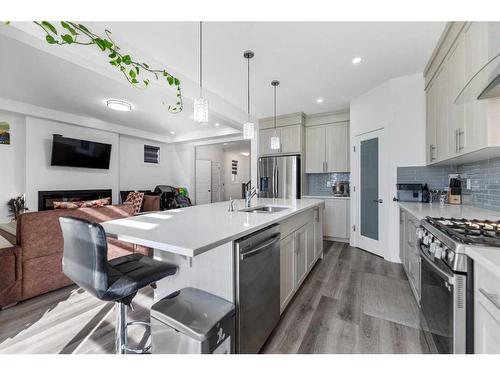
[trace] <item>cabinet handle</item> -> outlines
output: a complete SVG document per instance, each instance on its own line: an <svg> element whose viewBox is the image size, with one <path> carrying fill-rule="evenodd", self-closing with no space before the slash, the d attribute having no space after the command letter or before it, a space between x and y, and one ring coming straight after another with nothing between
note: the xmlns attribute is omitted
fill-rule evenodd
<svg viewBox="0 0 500 375"><path fill-rule="evenodd" d="M500 310L500 302L498 301L498 297L496 294L492 294L485 291L484 289L480 288L479 287L479 292L485 296L496 308Z"/></svg>
<svg viewBox="0 0 500 375"><path fill-rule="evenodd" d="M457 154L459 151L459 131L457 128L455 131L455 147L456 145L455 150Z"/></svg>
<svg viewBox="0 0 500 375"><path fill-rule="evenodd" d="M464 133L459 127L458 132L458 151L460 152L464 147L462 145L462 136Z"/></svg>
<svg viewBox="0 0 500 375"><path fill-rule="evenodd" d="M325 172L329 171L328 170L328 165L326 160L325 162Z"/></svg>
<svg viewBox="0 0 500 375"><path fill-rule="evenodd" d="M431 144L430 146L429 144L430 152L430 160L431 162L435 160L436 159L435 154L436 146Z"/></svg>

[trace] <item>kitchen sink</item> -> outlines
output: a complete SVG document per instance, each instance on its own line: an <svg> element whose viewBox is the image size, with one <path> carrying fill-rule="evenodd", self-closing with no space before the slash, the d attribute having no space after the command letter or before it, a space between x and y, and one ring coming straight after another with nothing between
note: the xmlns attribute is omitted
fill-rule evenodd
<svg viewBox="0 0 500 375"><path fill-rule="evenodd" d="M274 213L281 212L281 211L289 209L291 207L278 206L274 206L266 205L268 206L253 207L240 210L239 211L239 212L258 213Z"/></svg>

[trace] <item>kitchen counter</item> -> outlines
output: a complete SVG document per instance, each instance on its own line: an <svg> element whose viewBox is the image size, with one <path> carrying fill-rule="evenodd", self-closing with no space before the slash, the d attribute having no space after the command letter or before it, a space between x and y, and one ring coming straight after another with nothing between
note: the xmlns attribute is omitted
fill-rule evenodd
<svg viewBox="0 0 500 375"><path fill-rule="evenodd" d="M267 205L284 206L290 208L276 213L249 213L237 211L245 208L245 200L235 200L235 212L228 212L228 202L221 202L165 211L150 213L128 218L109 221L102 224L107 234L124 241L142 245L172 253L190 257L194 257L223 244L230 242L316 206L324 205L324 201L317 199L283 199L253 198L251 206L256 207Z"/></svg>
<svg viewBox="0 0 500 375"><path fill-rule="evenodd" d="M406 202L399 202L399 206L420 220L428 216L435 217L476 219L485 220L500 220L500 212L493 211L466 205L447 205L441 206L439 203L435 204ZM500 248L485 247L479 246L467 246L465 251L467 255L480 264L491 272L500 277Z"/></svg>
<svg viewBox="0 0 500 375"><path fill-rule="evenodd" d="M399 206L420 220L428 216L434 217L457 218L492 220L500 220L500 212L484 209L466 205L441 205L438 203L428 203L406 202L398 202Z"/></svg>
<svg viewBox="0 0 500 375"><path fill-rule="evenodd" d="M302 199L334 199L349 200L350 198L350 196L342 196L324 195L325 196L319 195L308 195L306 196L302 196Z"/></svg>

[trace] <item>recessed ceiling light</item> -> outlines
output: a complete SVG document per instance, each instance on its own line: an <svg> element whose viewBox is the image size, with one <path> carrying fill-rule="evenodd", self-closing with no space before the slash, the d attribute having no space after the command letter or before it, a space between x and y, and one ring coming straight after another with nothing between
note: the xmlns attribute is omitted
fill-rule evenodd
<svg viewBox="0 0 500 375"><path fill-rule="evenodd" d="M115 99L111 99L106 101L107 107L113 110L120 111L129 111L132 109L132 105L129 103L122 100Z"/></svg>
<svg viewBox="0 0 500 375"><path fill-rule="evenodd" d="M360 57L356 57L352 59L352 63L355 64L359 64L362 60L362 58Z"/></svg>
<svg viewBox="0 0 500 375"><path fill-rule="evenodd" d="M175 131L170 131L170 134L173 135L175 134Z"/></svg>
<svg viewBox="0 0 500 375"><path fill-rule="evenodd" d="M248 152L241 152L241 155L245 156L249 156L251 154Z"/></svg>
<svg viewBox="0 0 500 375"><path fill-rule="evenodd" d="M215 123L214 125L215 127L219 127L221 125L219 123Z"/></svg>
<svg viewBox="0 0 500 375"><path fill-rule="evenodd" d="M319 98L315 101L318 103L323 103L324 99L323 98Z"/></svg>

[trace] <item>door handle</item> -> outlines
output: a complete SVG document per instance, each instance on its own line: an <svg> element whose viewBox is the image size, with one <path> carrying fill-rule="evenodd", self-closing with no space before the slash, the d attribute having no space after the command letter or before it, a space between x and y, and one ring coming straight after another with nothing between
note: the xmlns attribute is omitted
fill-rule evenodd
<svg viewBox="0 0 500 375"><path fill-rule="evenodd" d="M375 203L377 203L382 204L383 202L383 200L381 199L376 199L372 201Z"/></svg>

